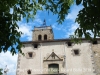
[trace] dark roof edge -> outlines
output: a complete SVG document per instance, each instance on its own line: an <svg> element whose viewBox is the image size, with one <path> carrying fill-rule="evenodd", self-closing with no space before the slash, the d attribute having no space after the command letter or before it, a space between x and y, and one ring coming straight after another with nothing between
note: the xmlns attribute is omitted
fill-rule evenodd
<svg viewBox="0 0 100 75"><path fill-rule="evenodd" d="M48 27L52 27L50 26L40 26L38 27L34 26L34 28L41 28Z"/></svg>
<svg viewBox="0 0 100 75"><path fill-rule="evenodd" d="M25 41L21 42L24 44L33 43L39 43L52 42L60 42L67 41L71 41L71 39L55 39L53 40L47 40L35 41ZM88 39L83 38L80 40L86 40ZM100 38L96 38L96 40L100 40ZM88 40L88 41L89 41L90 40Z"/></svg>

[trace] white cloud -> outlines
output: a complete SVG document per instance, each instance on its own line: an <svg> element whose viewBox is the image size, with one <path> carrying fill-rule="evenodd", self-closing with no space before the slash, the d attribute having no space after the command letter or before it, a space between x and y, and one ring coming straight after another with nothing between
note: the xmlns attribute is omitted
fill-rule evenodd
<svg viewBox="0 0 100 75"><path fill-rule="evenodd" d="M62 30L64 26L62 25L57 25L57 23L55 23L52 25L53 29L60 30Z"/></svg>
<svg viewBox="0 0 100 75"><path fill-rule="evenodd" d="M66 20L69 19L73 21L75 21L75 20L77 17L78 13L83 7L84 6L79 6L73 5L70 12L66 17Z"/></svg>
<svg viewBox="0 0 100 75"><path fill-rule="evenodd" d="M21 31L23 33L21 37L23 38L24 37L28 38L26 39L28 40L32 40L32 25L30 25L27 23L17 23L19 24L19 28L18 31Z"/></svg>
<svg viewBox="0 0 100 75"><path fill-rule="evenodd" d="M39 22L37 23L41 24L44 22L39 18L36 18L35 21L35 22Z"/></svg>
<svg viewBox="0 0 100 75"><path fill-rule="evenodd" d="M75 23L75 19L76 19L79 12L83 7L82 5L76 6L78 5L73 5L70 10L70 12L66 17L66 21L69 20L70 20L70 24L69 22L70 26L69 25L68 30L65 30L66 34L65 37L69 38L69 36L74 34L75 31L78 27L79 26L78 23Z"/></svg>
<svg viewBox="0 0 100 75"><path fill-rule="evenodd" d="M35 22L41 25L43 22L40 18L40 16L38 15L36 15L34 21Z"/></svg>
<svg viewBox="0 0 100 75"><path fill-rule="evenodd" d="M76 6L78 5L73 5L71 8L69 13L66 17L66 19L63 25L57 25L57 23L55 23L51 26L56 30L58 30L64 32L66 34L62 37L67 38L65 37L69 38L70 35L74 34L74 31L78 28L78 24L76 23L75 22L76 17L77 19L78 12L84 7L82 5Z"/></svg>
<svg viewBox="0 0 100 75"><path fill-rule="evenodd" d="M34 18L33 22L28 22L27 24L24 20L26 19L21 20L23 21L18 22L19 29L17 30L20 31L24 34L21 35L22 38L26 38L27 39L26 42L27 40L30 41L32 40L32 31L34 27L34 26L38 26L42 25L43 21L40 19L39 15L36 15L35 20ZM24 24L24 22L25 22L25 23Z"/></svg>
<svg viewBox="0 0 100 75"><path fill-rule="evenodd" d="M5 52L7 53L2 52L1 54L0 52L0 68L4 69L7 64L7 67L9 70L7 74L8 75L16 75L16 72L17 60L18 55L14 55L13 57L9 51Z"/></svg>
<svg viewBox="0 0 100 75"><path fill-rule="evenodd" d="M69 36L74 34L75 30L77 29L79 25L77 23L73 23L68 30L69 31L65 31L67 32L65 36L66 37L70 38L69 37Z"/></svg>

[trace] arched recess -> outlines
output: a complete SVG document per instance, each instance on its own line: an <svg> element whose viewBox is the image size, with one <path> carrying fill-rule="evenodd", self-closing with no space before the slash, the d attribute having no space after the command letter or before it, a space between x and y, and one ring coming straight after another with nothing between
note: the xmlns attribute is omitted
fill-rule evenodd
<svg viewBox="0 0 100 75"><path fill-rule="evenodd" d="M38 35L38 40L42 40L42 36L40 35Z"/></svg>
<svg viewBox="0 0 100 75"><path fill-rule="evenodd" d="M28 69L27 74L31 74L31 70L29 70Z"/></svg>
<svg viewBox="0 0 100 75"><path fill-rule="evenodd" d="M48 67L48 73L51 74L58 74L59 72L59 64L49 64Z"/></svg>
<svg viewBox="0 0 100 75"><path fill-rule="evenodd" d="M47 35L45 33L44 37L44 40L47 40Z"/></svg>

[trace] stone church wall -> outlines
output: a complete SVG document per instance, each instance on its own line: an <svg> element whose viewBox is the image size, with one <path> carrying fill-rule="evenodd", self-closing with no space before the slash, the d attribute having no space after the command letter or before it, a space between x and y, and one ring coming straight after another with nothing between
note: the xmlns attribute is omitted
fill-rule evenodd
<svg viewBox="0 0 100 75"><path fill-rule="evenodd" d="M32 75L37 74L48 74L48 64L55 63L59 64L59 73L63 73L69 75L95 75L94 71L93 60L92 54L91 45L92 44L84 42L81 44L73 44L72 46L68 46L66 42L66 41L64 42L51 42L39 43L39 47L38 48L34 48L33 44L25 44L25 47L22 48L22 50L25 54L25 56L23 56L19 54L18 60L17 75L27 75L27 71L30 70ZM53 52L60 58L58 59L62 59L61 61L57 60L59 61L43 61L45 60L49 57L52 52ZM33 53L33 57L31 58L29 58L27 53L29 52L32 52ZM77 55L77 51L75 56L74 50L78 50L79 52Z"/></svg>
<svg viewBox="0 0 100 75"><path fill-rule="evenodd" d="M97 75L100 75L100 41L98 41L98 44L92 44L92 48L93 52L94 63L95 67L94 68L96 69L95 72Z"/></svg>

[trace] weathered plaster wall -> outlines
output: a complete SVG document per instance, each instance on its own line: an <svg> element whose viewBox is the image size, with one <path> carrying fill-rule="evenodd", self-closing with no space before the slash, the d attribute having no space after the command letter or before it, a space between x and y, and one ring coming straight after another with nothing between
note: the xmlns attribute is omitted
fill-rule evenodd
<svg viewBox="0 0 100 75"><path fill-rule="evenodd" d="M92 44L93 55L95 68L95 73L98 75L100 75L100 41L98 41L98 44Z"/></svg>
<svg viewBox="0 0 100 75"><path fill-rule="evenodd" d="M50 42L46 43L40 43L40 46L36 49L35 50L32 44L25 44L25 48L22 48L22 50L25 54L25 56L23 56L19 54L18 61L18 65L17 70L20 70L18 71L17 71L17 75L27 75L27 70L29 70L29 68L32 72L32 74L45 74L43 73L47 74L48 72L49 71L45 72L46 69L47 71L48 67L47 65L51 63L58 63L60 67L59 72L60 73L65 73L69 75L95 75L94 70L93 60L92 54L91 45L92 44L84 42L81 44L73 44L73 46L69 47L68 46L66 43L67 42ZM63 61L57 61L43 62L43 60L49 56L54 50L54 53L62 59L63 59ZM28 57L27 59L27 52L34 52L34 57L29 59ZM80 54L78 55L74 55L73 52L74 49L78 49ZM64 55L66 56L65 61L65 65L64 63Z"/></svg>

